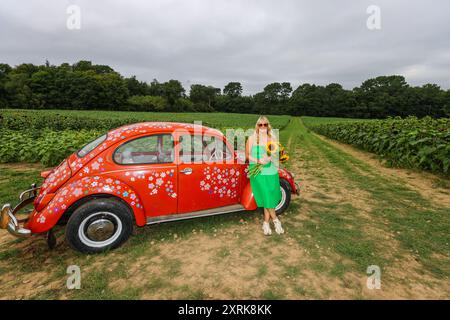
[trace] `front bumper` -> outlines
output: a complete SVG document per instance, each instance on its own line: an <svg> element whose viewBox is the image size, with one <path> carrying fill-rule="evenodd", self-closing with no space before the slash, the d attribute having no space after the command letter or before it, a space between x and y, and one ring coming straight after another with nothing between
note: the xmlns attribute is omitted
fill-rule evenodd
<svg viewBox="0 0 450 320"><path fill-rule="evenodd" d="M21 201L16 207L12 208L10 204L3 205L1 210L0 217L0 229L6 229L8 232L17 237L29 237L31 234L31 230L21 227L20 224L25 222L29 219L27 218L21 220L16 218L16 214L22 209L33 202L36 196L39 189L34 183L31 188L21 193L19 197Z"/></svg>

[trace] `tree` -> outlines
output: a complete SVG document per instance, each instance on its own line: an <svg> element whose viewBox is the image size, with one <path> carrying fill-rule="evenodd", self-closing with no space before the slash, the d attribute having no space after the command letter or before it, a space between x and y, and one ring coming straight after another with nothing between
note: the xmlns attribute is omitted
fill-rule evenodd
<svg viewBox="0 0 450 320"><path fill-rule="evenodd" d="M173 108L177 100L184 97L185 90L182 85L180 81L176 80L169 80L169 81L162 84L161 89L162 96L166 98L168 102L168 104Z"/></svg>
<svg viewBox="0 0 450 320"><path fill-rule="evenodd" d="M290 101L289 100L291 114L303 116L321 115L321 107L323 104L322 95L323 87L312 85L307 83L299 86L292 94Z"/></svg>
<svg viewBox="0 0 450 320"><path fill-rule="evenodd" d="M414 113L415 116L422 117L428 115L435 117L445 117L444 107L446 103L445 94L443 90L439 86L435 84L426 84L420 87L415 87L411 89L415 92L415 103L410 105L414 110L407 110L406 114ZM412 103L411 101L408 102Z"/></svg>
<svg viewBox="0 0 450 320"><path fill-rule="evenodd" d="M128 91L131 96L140 95L147 95L149 92L149 88L147 84L147 83L136 80L136 76L133 76L129 78L125 78L126 86L127 84Z"/></svg>
<svg viewBox="0 0 450 320"><path fill-rule="evenodd" d="M98 74L103 74L116 72L110 67L105 65L93 65L91 61L89 61L81 60L73 65L73 71L93 71Z"/></svg>
<svg viewBox="0 0 450 320"><path fill-rule="evenodd" d="M12 68L7 64L0 63L0 108L3 108L8 106L8 97L7 92L5 89L5 84L7 80L8 74L11 72Z"/></svg>
<svg viewBox="0 0 450 320"><path fill-rule="evenodd" d="M206 111L214 111L214 106L216 98L220 93L221 89L210 86L206 86L199 84L192 84L190 91L190 100L194 103L197 110Z"/></svg>
<svg viewBox="0 0 450 320"><path fill-rule="evenodd" d="M290 83L286 82L281 83L275 82L265 86L263 92L257 93L255 96L255 100L259 109L260 109L261 113L270 114L282 114L285 110L291 94L292 90Z"/></svg>
<svg viewBox="0 0 450 320"><path fill-rule="evenodd" d="M192 101L186 98L181 98L177 99L173 108L173 111L180 112L191 112L195 111L195 107Z"/></svg>
<svg viewBox="0 0 450 320"><path fill-rule="evenodd" d="M149 95L154 96L162 96L163 94L163 88L162 84L157 81L157 79L153 79L149 86L148 93Z"/></svg>
<svg viewBox="0 0 450 320"><path fill-rule="evenodd" d="M22 108L29 109L34 106L33 99L33 95L29 85L30 82L28 73L17 73L13 71L8 74L8 75L4 85L4 89L8 98L9 102L9 107L16 108Z"/></svg>
<svg viewBox="0 0 450 320"><path fill-rule="evenodd" d="M372 118L384 118L388 116L405 116L407 112L404 111L408 109L407 102L407 92L409 87L403 76L394 75L392 76L382 76L364 81L357 92L357 100L365 106Z"/></svg>
<svg viewBox="0 0 450 320"><path fill-rule="evenodd" d="M262 91L252 96L243 96L241 82L229 82L222 91L212 86L192 84L188 98L180 81L174 79L161 83L154 79L150 84L137 80L135 76L125 78L108 66L94 64L90 61L83 60L72 64L51 65L48 61L41 65L26 63L12 67L7 64L0 64L0 108L55 109L85 109L175 111L173 112L194 111L210 112L214 111L244 113L305 115L329 117L384 118L390 116L446 117L450 116L450 91L445 91L435 84L427 84L416 87L409 86L404 77L396 75L382 76L364 81L361 85L350 90L344 89L339 83L333 83L323 86L305 83L293 91L290 82L275 82L266 85Z"/></svg>
<svg viewBox="0 0 450 320"><path fill-rule="evenodd" d="M239 97L242 95L243 89L241 83L237 82L229 82L224 88L222 93L230 98L234 98Z"/></svg>
<svg viewBox="0 0 450 320"><path fill-rule="evenodd" d="M130 110L135 111L166 111L167 107L167 102L165 98L158 96L133 96L128 99L128 105L130 106Z"/></svg>
<svg viewBox="0 0 450 320"><path fill-rule="evenodd" d="M443 111L444 117L450 117L450 89L445 92L444 93L444 102Z"/></svg>
<svg viewBox="0 0 450 320"><path fill-rule="evenodd" d="M351 114L353 111L355 105L352 96L352 92L344 89L340 84L332 83L324 87L323 92L324 95L323 100L323 104L321 109L322 113L328 117L345 117L346 114Z"/></svg>

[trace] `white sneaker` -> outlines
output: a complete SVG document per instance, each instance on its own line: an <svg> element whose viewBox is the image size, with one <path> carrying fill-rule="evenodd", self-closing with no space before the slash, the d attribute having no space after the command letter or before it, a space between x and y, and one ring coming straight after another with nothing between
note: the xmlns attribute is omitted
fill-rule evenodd
<svg viewBox="0 0 450 320"><path fill-rule="evenodd" d="M272 233L269 222L263 222L263 227L262 227L264 234L264 235L268 236L266 235L271 235Z"/></svg>
<svg viewBox="0 0 450 320"><path fill-rule="evenodd" d="M273 220L274 226L275 226L275 230L277 234L282 234L284 233L284 229L282 228L281 223L279 219L275 219L277 220Z"/></svg>

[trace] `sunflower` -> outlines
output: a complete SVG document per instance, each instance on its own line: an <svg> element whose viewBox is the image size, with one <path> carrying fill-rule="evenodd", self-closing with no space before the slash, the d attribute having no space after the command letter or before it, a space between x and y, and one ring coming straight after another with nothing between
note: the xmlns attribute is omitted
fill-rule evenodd
<svg viewBox="0 0 450 320"><path fill-rule="evenodd" d="M289 156L285 150L285 149L280 143L271 141L267 143L266 147L266 151L269 156L271 156L275 154L278 154L278 158L280 163L284 163L288 161L289 160ZM248 178L256 176L261 173L264 164L258 163L250 168L249 169L248 174Z"/></svg>
<svg viewBox="0 0 450 320"><path fill-rule="evenodd" d="M279 151L281 146L279 143L271 141L269 141L266 146L266 150L268 154L269 155L273 154Z"/></svg>
<svg viewBox="0 0 450 320"><path fill-rule="evenodd" d="M281 162L279 163L284 163L288 161L289 159L289 155L285 154L282 154L280 157L279 161Z"/></svg>

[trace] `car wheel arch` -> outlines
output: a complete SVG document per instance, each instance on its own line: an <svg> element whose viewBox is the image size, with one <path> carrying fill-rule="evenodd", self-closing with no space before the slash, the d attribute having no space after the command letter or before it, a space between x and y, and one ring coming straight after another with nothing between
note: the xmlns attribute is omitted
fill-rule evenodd
<svg viewBox="0 0 450 320"><path fill-rule="evenodd" d="M42 233L48 231L58 224L64 223L65 219L61 220L62 216L68 217L66 213L75 204L85 203L86 199L92 199L92 197L99 197L100 195L112 197L119 199L123 202L126 202L128 207L131 207L131 211L134 216L134 221L137 226L144 226L146 223L146 219L145 212L138 194L126 183L116 179L122 186L127 188L133 192L136 196L133 201L130 197L126 198L123 198L111 190L105 190L101 192L97 192L97 190L87 189L85 194L76 196L69 196L70 201L65 202L67 208L58 212L55 211L52 205L59 202L59 199L68 197L61 192L67 191L67 188L76 188L81 186L82 180L74 182L71 184L67 184L59 189L54 197L45 208L40 211L35 213L29 220L26 225L30 229L32 233ZM106 177L101 177L99 182L108 178Z"/></svg>
<svg viewBox="0 0 450 320"><path fill-rule="evenodd" d="M137 219L135 210L130 206L128 202L127 202L121 198L115 195L107 193L102 193L98 194L90 194L77 200L68 207L68 208L60 218L58 222L58 224L65 224L70 217L75 211L77 209L81 206L90 201L97 199L104 198L108 198L116 200L127 206L132 215L135 222L135 224L138 219Z"/></svg>

